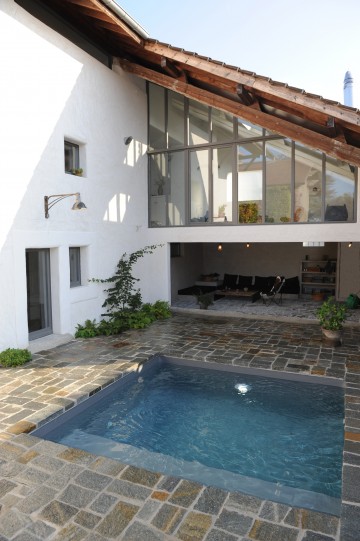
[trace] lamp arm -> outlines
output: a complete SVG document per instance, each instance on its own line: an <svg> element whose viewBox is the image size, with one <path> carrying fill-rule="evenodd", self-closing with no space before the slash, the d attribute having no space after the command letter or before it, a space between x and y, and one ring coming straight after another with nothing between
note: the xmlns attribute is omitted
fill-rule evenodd
<svg viewBox="0 0 360 541"><path fill-rule="evenodd" d="M74 196L77 198L81 197L79 192L76 193L66 194L56 194L48 196L44 196L44 202L45 218L49 218L49 210L60 201L64 199L69 197ZM49 202L50 199L55 199L51 202Z"/></svg>

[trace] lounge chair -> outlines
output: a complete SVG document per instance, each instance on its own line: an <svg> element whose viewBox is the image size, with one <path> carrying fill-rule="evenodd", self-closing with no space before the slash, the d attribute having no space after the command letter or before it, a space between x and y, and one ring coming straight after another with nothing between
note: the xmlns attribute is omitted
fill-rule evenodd
<svg viewBox="0 0 360 541"><path fill-rule="evenodd" d="M285 278L280 276L276 276L275 281L270 291L266 292L259 292L264 304L268 306L273 302L278 305L282 304L282 288L285 282Z"/></svg>

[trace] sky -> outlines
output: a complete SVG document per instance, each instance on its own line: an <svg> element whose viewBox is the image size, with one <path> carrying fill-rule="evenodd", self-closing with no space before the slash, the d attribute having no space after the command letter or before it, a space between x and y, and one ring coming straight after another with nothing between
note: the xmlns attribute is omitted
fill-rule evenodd
<svg viewBox="0 0 360 541"><path fill-rule="evenodd" d="M159 0L116 0L121 7L147 31L150 37L177 47L209 57L304 90L309 93L343 103L343 82L346 71L350 70L354 80L353 93L353 106L360 108L360 0L270 0Z"/></svg>

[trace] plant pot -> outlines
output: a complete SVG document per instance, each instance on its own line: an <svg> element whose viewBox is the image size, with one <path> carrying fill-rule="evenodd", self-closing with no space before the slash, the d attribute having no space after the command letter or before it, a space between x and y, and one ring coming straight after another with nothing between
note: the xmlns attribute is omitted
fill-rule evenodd
<svg viewBox="0 0 360 541"><path fill-rule="evenodd" d="M340 345L342 342L342 330L334 330L324 329L322 326L322 333L325 340L327 342L330 344L335 345L333 346Z"/></svg>

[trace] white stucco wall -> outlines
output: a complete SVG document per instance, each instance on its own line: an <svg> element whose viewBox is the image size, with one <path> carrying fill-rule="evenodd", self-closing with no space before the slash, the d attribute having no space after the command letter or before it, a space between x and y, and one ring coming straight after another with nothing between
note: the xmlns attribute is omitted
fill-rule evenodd
<svg viewBox="0 0 360 541"><path fill-rule="evenodd" d="M118 68L112 71L30 15L11 0L2 0L0 4L0 60L2 68L2 82L0 92L0 143L2 151L2 182L0 204L0 351L8 347L26 347L28 343L25 253L26 248L50 248L53 328L54 333L73 333L77 323L99 317L103 300L103 286L88 283L86 278L111 276L122 252L130 252L147 245L147 213L146 102L145 83L124 73ZM81 144L81 166L85 169L83 178L64 173L64 138ZM70 211L74 198L65 199L51 209L49 220L44 217L43 195L80 192L88 210L81 212ZM83 286L75 288L69 288L69 246L83 246L82 257ZM138 278L152 281L152 287L162 280L158 272L151 278L153 262L136 268ZM124 146L124 138L130 135L135 139L129 146ZM155 257L166 258L166 246Z"/></svg>
<svg viewBox="0 0 360 541"><path fill-rule="evenodd" d="M28 342L25 252L27 248L49 248L51 257L51 276L53 331L60 334L73 333L76 325L87 319L99 319L104 296L102 286L89 283L87 279L93 277L105 278L112 275L120 256L150 244L163 244L154 254L139 261L135 269L145 302L152 302L158 299L171 300L171 273L169 251L169 242L198 244L205 243L301 243L305 241L346 242L358 240L359 224L304 224L217 226L148 229L147 172L146 144L147 136L147 114L145 82L123 73L117 66L112 71L29 14L11 0L0 0L0 59L2 83L0 87L0 142L2 153L0 216L0 351L8 347L26 347ZM64 173L64 138L81 144L81 166L85 169L83 178ZM73 198L66 199L51 209L49 219L44 218L43 195L79 192L88 209L83 212L71 212ZM70 246L80 246L82 250L82 287L70 288L68 251ZM206 272L201 267L201 258L190 256L193 273ZM174 277L179 287L186 287L184 276L180 273ZM129 146L124 146L124 138L130 135L135 139ZM348 277L352 274L342 268L341 276Z"/></svg>

